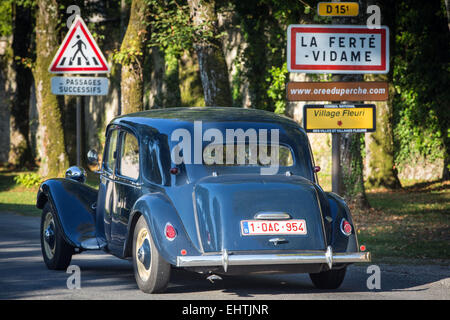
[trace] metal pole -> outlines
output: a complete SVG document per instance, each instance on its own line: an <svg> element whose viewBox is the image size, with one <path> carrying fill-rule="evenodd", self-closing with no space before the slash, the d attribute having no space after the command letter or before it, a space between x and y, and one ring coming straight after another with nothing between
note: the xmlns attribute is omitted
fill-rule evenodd
<svg viewBox="0 0 450 320"><path fill-rule="evenodd" d="M76 164L77 166L81 166L81 97L77 95L76 100L76 141L77 159Z"/></svg>

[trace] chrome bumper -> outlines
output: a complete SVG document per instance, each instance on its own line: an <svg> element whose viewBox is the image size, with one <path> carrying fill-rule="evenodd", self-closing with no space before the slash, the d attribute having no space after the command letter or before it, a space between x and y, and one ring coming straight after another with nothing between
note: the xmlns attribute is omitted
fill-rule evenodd
<svg viewBox="0 0 450 320"><path fill-rule="evenodd" d="M327 247L327 251L289 254L229 254L225 249L221 254L197 256L177 256L177 267L196 267L223 266L226 273L228 266L264 265L293 264L316 264L327 263L330 269L335 264L366 262L370 262L370 252L337 253L333 253L331 247Z"/></svg>

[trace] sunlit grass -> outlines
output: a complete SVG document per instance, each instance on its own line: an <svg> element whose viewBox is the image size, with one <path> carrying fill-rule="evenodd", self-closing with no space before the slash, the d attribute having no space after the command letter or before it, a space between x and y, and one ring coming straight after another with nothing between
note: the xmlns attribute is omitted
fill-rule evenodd
<svg viewBox="0 0 450 320"><path fill-rule="evenodd" d="M374 254L374 258L391 259L403 258L422 259L450 259L450 182L435 182L410 184L404 183L405 188L399 191L379 190L367 190L367 197L372 208L363 212L355 210L353 214L359 231L358 235L360 243L364 243Z"/></svg>
<svg viewBox="0 0 450 320"><path fill-rule="evenodd" d="M40 215L41 210L35 207L39 186L26 187L16 183L13 178L21 173L32 173L32 171L23 171L19 172L13 171L8 171L4 169L0 169L0 211L31 215ZM98 188L98 175L89 172L86 183L93 188Z"/></svg>
<svg viewBox="0 0 450 320"><path fill-rule="evenodd" d="M25 214L40 214L40 210L35 207L38 186L29 188L19 185L14 181L14 177L19 173L17 172L0 171L0 211L4 211Z"/></svg>

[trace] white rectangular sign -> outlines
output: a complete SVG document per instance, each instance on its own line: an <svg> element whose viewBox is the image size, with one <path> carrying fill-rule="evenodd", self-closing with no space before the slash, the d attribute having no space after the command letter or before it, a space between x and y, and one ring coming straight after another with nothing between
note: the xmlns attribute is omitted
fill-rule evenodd
<svg viewBox="0 0 450 320"><path fill-rule="evenodd" d="M365 26L341 25L290 25L288 28L287 39L288 43L287 48L287 64L289 72L310 73L341 73L348 74L371 73L389 73L389 29L385 25L377 29L370 29Z"/></svg>
<svg viewBox="0 0 450 320"><path fill-rule="evenodd" d="M52 77L51 82L51 90L53 94L58 95L72 95L89 96L106 95L108 94L109 82L108 78L104 77Z"/></svg>

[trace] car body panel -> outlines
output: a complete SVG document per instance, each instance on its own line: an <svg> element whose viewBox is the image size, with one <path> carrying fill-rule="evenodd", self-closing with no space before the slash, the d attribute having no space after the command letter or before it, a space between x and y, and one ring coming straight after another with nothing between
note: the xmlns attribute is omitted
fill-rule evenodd
<svg viewBox="0 0 450 320"><path fill-rule="evenodd" d="M65 238L72 246L79 248L92 248L99 249L96 239L95 216L95 208L97 197L97 190L86 185L69 179L59 179L50 179L41 184L38 192L37 201L37 207L42 209L48 200L54 209L57 215L57 221L64 232Z"/></svg>
<svg viewBox="0 0 450 320"><path fill-rule="evenodd" d="M224 249L231 251L254 250L326 250L326 242L320 208L316 196L316 191L310 181L299 176L291 177L283 175L271 175L263 176L251 174L245 175L227 175L215 177L207 177L199 181L194 188L196 215L203 247L205 252L220 252ZM282 235L285 241L279 244L269 241L277 236L271 235L243 235L241 231L241 221L255 219L255 215L264 212L278 212L287 213L293 219L301 219L306 221L306 235Z"/></svg>

